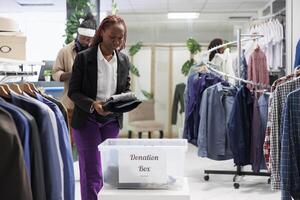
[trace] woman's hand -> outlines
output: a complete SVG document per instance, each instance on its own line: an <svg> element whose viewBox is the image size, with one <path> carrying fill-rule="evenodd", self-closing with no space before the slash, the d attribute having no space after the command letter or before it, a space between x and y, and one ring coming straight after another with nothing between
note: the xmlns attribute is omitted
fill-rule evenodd
<svg viewBox="0 0 300 200"><path fill-rule="evenodd" d="M108 112L104 111L102 106L103 104L103 102L99 101L95 101L93 104L93 106L96 111L99 115L106 116L110 114L112 113L110 112Z"/></svg>

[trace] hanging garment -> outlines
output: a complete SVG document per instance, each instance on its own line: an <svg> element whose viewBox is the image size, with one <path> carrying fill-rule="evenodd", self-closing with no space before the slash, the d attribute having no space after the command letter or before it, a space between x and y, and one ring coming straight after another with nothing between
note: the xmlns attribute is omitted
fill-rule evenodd
<svg viewBox="0 0 300 200"><path fill-rule="evenodd" d="M267 169L267 167L264 155L264 147L265 135L267 127L268 115L268 106L270 94L264 93L265 94L261 95L258 101L260 115L261 121L261 125L262 125L261 129L262 129L261 133L262 149L263 159L261 160L261 164L260 169Z"/></svg>
<svg viewBox="0 0 300 200"><path fill-rule="evenodd" d="M1 199L13 199L32 200L32 193L29 179L27 174L23 155L22 146L20 142L18 134L14 120L8 112L1 108L0 109L0 156L1 160L0 167L0 176L1 178L0 183L0 187Z"/></svg>
<svg viewBox="0 0 300 200"><path fill-rule="evenodd" d="M291 200L291 197L296 200L300 199L300 146L300 90L296 90L288 95L284 108L283 113L283 128L281 144L281 158L280 162L281 186L282 195L281 198L283 200Z"/></svg>
<svg viewBox="0 0 300 200"><path fill-rule="evenodd" d="M281 139L280 141L282 130L282 113L288 94L293 91L300 87L300 78L297 78L297 79L287 82L278 86L276 90L274 91L272 101L272 118L272 122L270 136L270 157L271 179L271 188L275 190L279 190L280 188L280 173L279 169L280 165L280 159Z"/></svg>
<svg viewBox="0 0 300 200"><path fill-rule="evenodd" d="M49 96L45 94L41 94L42 96L54 103L58 106L63 115L68 129L69 129L69 125L68 118L67 110L62 103L57 100L56 99Z"/></svg>
<svg viewBox="0 0 300 200"><path fill-rule="evenodd" d="M40 141L42 149L43 161L45 182L45 186L47 199L49 198L54 200L59 199L63 199L63 165L60 151L59 146L57 129L57 125L54 113L47 106L40 102L32 98L21 95L19 95L14 92L10 92L13 104L20 107L28 112L35 118L37 123L40 136Z"/></svg>
<svg viewBox="0 0 300 200"><path fill-rule="evenodd" d="M297 42L295 57L294 68L295 68L300 65L300 38L298 42L298 44Z"/></svg>
<svg viewBox="0 0 300 200"><path fill-rule="evenodd" d="M198 140L198 155L202 157L207 157L214 160L223 160L232 159L233 156L230 147L229 137L227 129L227 125L232 108L236 92L236 88L223 86L220 82L206 89L203 93L199 114L201 116L199 125Z"/></svg>
<svg viewBox="0 0 300 200"><path fill-rule="evenodd" d="M267 126L265 134L265 138L263 150L264 150L264 154L266 165L266 166L270 172L271 169L270 164L270 138L272 122L272 112L273 114L272 101L273 97L272 93L271 94L268 101L268 117ZM285 76L277 80L272 84L271 88L271 92L273 92L274 92L277 87L282 84L294 78L294 77L293 73L292 75Z"/></svg>
<svg viewBox="0 0 300 200"><path fill-rule="evenodd" d="M36 97L39 101L44 103L46 105L54 112L56 119L58 130L59 142L59 146L63 163L64 193L65 200L74 200L75 198L75 179L73 163L72 151L69 139L67 126L65 122L65 120L58 106L42 96L39 93L35 92Z"/></svg>
<svg viewBox="0 0 300 200"><path fill-rule="evenodd" d="M202 98L203 91L207 88L219 82L225 82L222 79L210 73L206 73L202 74L201 73L197 73L192 75L188 78L187 93L185 98L186 104L186 112L184 128L183 138L187 139L188 141L196 146L197 146L197 143L199 124L201 116L199 116L200 105Z"/></svg>
<svg viewBox="0 0 300 200"><path fill-rule="evenodd" d="M266 57L264 53L260 48L256 48L252 54L251 55L248 62L248 71L247 69L248 80L252 81L255 83L260 83L265 85L269 85L269 73L267 68L267 64Z"/></svg>
<svg viewBox="0 0 300 200"><path fill-rule="evenodd" d="M235 98L232 110L228 124L228 133L229 133L231 149L233 153L234 163L238 166L244 166L252 163L250 162L251 140L252 125L253 111L253 97L250 91L247 87L243 86L237 91Z"/></svg>
<svg viewBox="0 0 300 200"><path fill-rule="evenodd" d="M226 48L223 54L217 53L212 60L211 63L217 66L220 68L216 67L217 70L233 76L235 75L235 71L233 65L233 61L231 53L229 48ZM234 80L230 80L232 84L234 84Z"/></svg>
<svg viewBox="0 0 300 200"><path fill-rule="evenodd" d="M261 168L261 165L263 159L264 161L263 154L263 146L264 140L262 127L262 123L260 114L258 101L257 96L259 94L255 94L253 100L253 114L251 128L251 142L250 161L251 165L252 163L252 168L253 172L259 172Z"/></svg>
<svg viewBox="0 0 300 200"><path fill-rule="evenodd" d="M175 91L173 99L172 110L172 123L174 126L177 122L178 104L180 104L180 108L179 112L180 114L184 112L185 111L184 104L184 92L186 87L185 83L179 83L181 84L177 84L175 88Z"/></svg>
<svg viewBox="0 0 300 200"><path fill-rule="evenodd" d="M19 112L17 108L14 108L17 106L12 106L7 103L1 98L0 99L0 107L9 112L12 117L14 121L17 126L18 135L20 139L23 149L23 155L24 157L27 174L30 180L31 178L31 166L30 159L31 161L30 154L30 143L29 139L30 133L29 124L25 117L24 117L22 113Z"/></svg>

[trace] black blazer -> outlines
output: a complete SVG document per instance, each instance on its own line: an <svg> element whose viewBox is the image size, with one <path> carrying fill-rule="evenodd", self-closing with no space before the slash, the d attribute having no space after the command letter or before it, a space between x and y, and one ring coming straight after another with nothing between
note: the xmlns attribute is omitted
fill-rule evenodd
<svg viewBox="0 0 300 200"><path fill-rule="evenodd" d="M71 126L76 129L77 129L83 126L89 116L94 115L90 111L92 104L96 99L97 91L97 80L98 76L97 57L98 46L95 46L81 52L76 56L73 66L71 79L69 84L69 88L68 95L75 105L74 111L72 119ZM129 71L130 66L128 58L125 54L115 51L117 58L117 85L116 94L129 91L130 84ZM123 114L113 114L118 120L121 129L123 126ZM98 117L101 118L99 114Z"/></svg>

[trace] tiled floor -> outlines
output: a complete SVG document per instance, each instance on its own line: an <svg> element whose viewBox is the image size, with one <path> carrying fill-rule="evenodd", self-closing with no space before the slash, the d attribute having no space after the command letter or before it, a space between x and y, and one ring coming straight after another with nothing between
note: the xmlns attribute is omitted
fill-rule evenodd
<svg viewBox="0 0 300 200"><path fill-rule="evenodd" d="M197 148L189 144L189 148L186 157L186 164L185 175L188 179L191 197L191 200L280 200L280 192L275 192L271 191L270 186L267 182L268 178L266 177L259 177L249 176L239 179L240 187L239 189L234 189L232 180L233 176L231 175L210 175L210 181L204 181L204 173L203 173L205 169L218 170L234 170L233 164L233 160L225 161L214 161L207 159L199 158L197 155ZM78 167L78 163L75 163L74 168L75 166L76 188L76 200L80 200L79 172Z"/></svg>

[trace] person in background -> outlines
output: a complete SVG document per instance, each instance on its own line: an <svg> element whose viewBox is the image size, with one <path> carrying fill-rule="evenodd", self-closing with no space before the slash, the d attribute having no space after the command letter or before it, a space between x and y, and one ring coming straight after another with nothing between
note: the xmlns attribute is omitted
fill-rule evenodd
<svg viewBox="0 0 300 200"><path fill-rule="evenodd" d="M78 151L80 175L81 193L82 200L97 200L97 195L103 185L100 154L97 146L108 138L117 138L123 122L123 115L118 113L105 112L102 106L105 101L115 94L120 94L129 91L130 84L129 71L130 66L128 57L124 54L120 52L125 46L127 31L126 25L123 19L116 15L111 15L104 18L96 32L92 42L91 47L86 50L79 53L76 57L74 62L72 74L70 82L68 95L75 105L73 117L71 125L73 129L74 138Z"/></svg>
<svg viewBox="0 0 300 200"><path fill-rule="evenodd" d="M69 81L71 77L72 71L72 67L76 56L79 52L84 50L88 48L95 33L96 27L96 21L93 15L89 13L86 17L81 23L78 27L77 31L77 35L76 39L61 49L58 54L53 67L53 74L52 76L55 81L64 82L64 90L63 94L61 98L61 103L64 105L68 112L68 118L69 124L72 118L73 114L74 105L67 95L69 86ZM70 139L70 140L73 147L73 134L70 128Z"/></svg>
<svg viewBox="0 0 300 200"><path fill-rule="evenodd" d="M208 47L208 50L220 45L222 45L224 43L223 39L217 38L215 39L213 39L210 43ZM224 48L220 48L220 49L215 50L211 52L210 51L209 57L209 61L212 61L216 54L219 53L219 54L223 54L225 49Z"/></svg>

